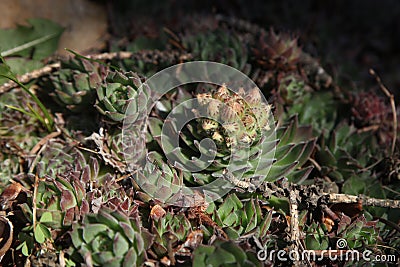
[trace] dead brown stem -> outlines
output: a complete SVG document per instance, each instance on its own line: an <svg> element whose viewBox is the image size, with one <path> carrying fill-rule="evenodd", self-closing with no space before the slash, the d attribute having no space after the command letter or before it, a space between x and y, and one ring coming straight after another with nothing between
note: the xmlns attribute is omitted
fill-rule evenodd
<svg viewBox="0 0 400 267"><path fill-rule="evenodd" d="M350 195L344 194L340 194L332 193L327 195L329 198L329 203L358 203L360 199L363 206L372 206L379 207L392 208L399 209L400 207L400 200L380 199L373 198L361 195L359 196Z"/></svg>
<svg viewBox="0 0 400 267"><path fill-rule="evenodd" d="M139 53L135 53L123 51L117 52L104 53L100 54L89 55L85 56L90 59L97 60L127 59L135 59L148 61L151 60L155 63L161 59L167 57L172 54L173 57L179 57L180 60L187 60L192 58L190 54L184 54L180 55L176 54L172 51L160 51L156 50L152 51L148 50L149 51L142 51ZM33 71L22 75L18 77L19 81L24 84L41 77L49 74L57 70L61 67L61 62L57 62L52 64L47 65L42 68ZM10 81L0 86L0 95L20 86L14 82Z"/></svg>
<svg viewBox="0 0 400 267"><path fill-rule="evenodd" d="M291 190L289 195L290 209L290 213L291 217L290 222L290 230L292 246L292 250L299 251L299 247L298 246L300 238L299 227L298 229L299 224L298 215L298 206L297 202L296 191L292 190ZM301 263L297 258L294 262L294 266L301 266Z"/></svg>
<svg viewBox="0 0 400 267"><path fill-rule="evenodd" d="M37 217L36 219L37 211L37 193L39 181L39 178L37 172L35 176L34 187L32 201L32 220L34 231L35 233L36 227L36 223Z"/></svg>

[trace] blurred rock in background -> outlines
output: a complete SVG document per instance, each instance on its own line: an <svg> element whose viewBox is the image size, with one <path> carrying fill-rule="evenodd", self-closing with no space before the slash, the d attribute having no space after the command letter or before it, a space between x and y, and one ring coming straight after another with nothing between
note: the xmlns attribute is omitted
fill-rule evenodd
<svg viewBox="0 0 400 267"><path fill-rule="evenodd" d="M97 1L81 0L37 0L33 1L29 0L2 0L0 3L1 16L0 23L0 28L13 28L17 24L26 24L26 20L30 18L45 18L56 22L66 28L61 38L58 51L62 54L69 53L64 50L65 47L81 53L89 52L94 49L99 50L104 46L107 35L107 13L105 7Z"/></svg>

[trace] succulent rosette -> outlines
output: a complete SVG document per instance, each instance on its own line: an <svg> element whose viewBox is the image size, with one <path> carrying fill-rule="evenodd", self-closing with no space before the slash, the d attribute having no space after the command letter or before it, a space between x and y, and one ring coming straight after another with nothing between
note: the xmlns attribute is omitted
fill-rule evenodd
<svg viewBox="0 0 400 267"><path fill-rule="evenodd" d="M61 65L60 69L51 75L43 77L39 82L39 84L43 89L50 90L50 94L57 104L75 113L79 113L93 105L95 100L95 89L99 83L101 83L107 72L105 67L99 63L85 59L75 57L67 60L61 61Z"/></svg>
<svg viewBox="0 0 400 267"><path fill-rule="evenodd" d="M146 250L152 239L150 234L142 228L137 207L128 213L128 214L118 209L101 208L97 214L87 214L84 218L82 223L74 223L72 227L71 237L74 248L71 253L73 261L88 264L92 266L139 266L146 260Z"/></svg>
<svg viewBox="0 0 400 267"><path fill-rule="evenodd" d="M142 85L141 79L136 73L130 72L122 73L124 72L109 72L103 83L99 85L96 89L97 93L97 100L95 106L98 111L103 115L116 122L120 122L124 119L129 105L131 101L135 101L138 99L138 95L137 91Z"/></svg>
<svg viewBox="0 0 400 267"><path fill-rule="evenodd" d="M164 121L152 117L149 124L150 131L154 138L161 146L170 162L191 175L182 175L192 185L204 185L213 181L218 177L227 179L235 185L243 185L242 181L250 182L251 187L263 181L274 181L284 176L297 181L301 180L311 171L311 167L301 168L311 154L315 144L315 138L313 138L311 128L307 126L298 126L296 117L291 118L288 123L278 127L275 125L271 111L272 107L262 101L262 97L257 88L249 90L240 89L236 92L230 91L225 84L210 90L200 90L196 95L196 99L184 108L178 105L170 115ZM195 119L181 128L182 122L188 112L193 112ZM176 141L172 140L169 136L179 136L182 146L176 148Z"/></svg>

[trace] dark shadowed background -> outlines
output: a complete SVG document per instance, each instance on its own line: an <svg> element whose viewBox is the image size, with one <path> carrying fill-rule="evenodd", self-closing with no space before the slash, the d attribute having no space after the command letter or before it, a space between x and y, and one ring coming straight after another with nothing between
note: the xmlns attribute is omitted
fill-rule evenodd
<svg viewBox="0 0 400 267"><path fill-rule="evenodd" d="M300 37L300 42L306 51L319 58L328 71L343 82L359 87L375 86L374 81L368 73L368 68L374 68L392 92L400 92L400 1L394 0L377 1L373 0L333 1L303 0L272 1L242 0L219 0L187 1L169 0L165 1L149 0L128 1L124 0L111 1L65 0L54 1L48 0L5 0L0 3L1 12L0 27L11 27L15 22L22 23L29 17L43 17L51 19L67 27L60 44L60 51L66 47L82 52L94 52L108 49L107 45L114 40L132 40L141 35L152 36L159 34L163 27L171 28L189 18L202 20L200 16L192 16L196 14L222 14L247 20L267 28L272 26L276 29L294 32Z"/></svg>

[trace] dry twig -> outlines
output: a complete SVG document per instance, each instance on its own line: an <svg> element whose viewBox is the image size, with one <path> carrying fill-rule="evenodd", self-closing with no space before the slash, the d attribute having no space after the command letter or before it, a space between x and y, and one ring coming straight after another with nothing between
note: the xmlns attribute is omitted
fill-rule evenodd
<svg viewBox="0 0 400 267"><path fill-rule="evenodd" d="M343 194L338 194L332 193L327 195L329 204L330 203L356 203L360 202L364 206L373 206L378 207L391 208L400 209L400 200L380 199L373 198L362 195L358 196Z"/></svg>
<svg viewBox="0 0 400 267"><path fill-rule="evenodd" d="M37 173L36 172L34 184L34 188L32 200L32 220L34 232L35 232L36 228L36 224L37 217L36 219L37 209L37 194L39 182L39 178Z"/></svg>
<svg viewBox="0 0 400 267"><path fill-rule="evenodd" d="M29 154L31 155L36 154L41 147L42 146L49 140L58 136L61 134L61 131L55 131L57 132L53 132L47 135L38 142L31 150Z"/></svg>
<svg viewBox="0 0 400 267"><path fill-rule="evenodd" d="M26 84L27 83L34 79L36 79L43 76L48 74L60 68L60 62L59 62L52 64L44 66L44 67L25 74L18 77L18 79L22 84ZM12 81L10 81L0 86L0 95L5 93L15 88L19 87L19 85Z"/></svg>
<svg viewBox="0 0 400 267"><path fill-rule="evenodd" d="M98 54L84 56L93 60L106 60L120 59L122 60L127 59L140 60L146 62L151 62L156 64L160 61L164 59L175 59L179 62L189 60L193 57L189 54L181 53L174 51L147 50L134 53L123 51ZM58 70L61 66L61 62L57 62L44 66L44 67L25 74L18 77L18 79L23 85L35 79L37 79ZM0 95L20 86L14 82L10 81L0 86Z"/></svg>
<svg viewBox="0 0 400 267"><path fill-rule="evenodd" d="M298 245L300 242L299 224L298 215L298 208L296 191L292 190L291 189L289 194L290 212L291 217L290 222L290 231L292 246L292 250L299 251L299 249ZM299 259L295 259L297 260L294 260L294 266L300 266L301 263Z"/></svg>

